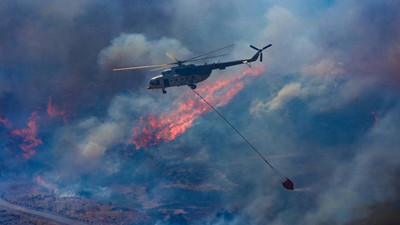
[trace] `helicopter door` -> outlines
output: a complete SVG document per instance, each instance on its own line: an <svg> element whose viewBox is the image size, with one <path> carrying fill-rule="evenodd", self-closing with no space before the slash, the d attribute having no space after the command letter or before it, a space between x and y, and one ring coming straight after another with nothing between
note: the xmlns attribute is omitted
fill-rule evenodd
<svg viewBox="0 0 400 225"><path fill-rule="evenodd" d="M164 79L164 87L170 87L169 79Z"/></svg>

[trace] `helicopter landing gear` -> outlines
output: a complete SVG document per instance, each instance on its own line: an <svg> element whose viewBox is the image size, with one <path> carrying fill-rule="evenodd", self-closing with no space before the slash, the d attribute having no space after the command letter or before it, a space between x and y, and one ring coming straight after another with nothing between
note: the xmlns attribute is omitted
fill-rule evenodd
<svg viewBox="0 0 400 225"><path fill-rule="evenodd" d="M188 86L192 87L190 88L192 89L196 89L197 86L194 84Z"/></svg>
<svg viewBox="0 0 400 225"><path fill-rule="evenodd" d="M165 94L168 92L164 89L162 89L162 93Z"/></svg>

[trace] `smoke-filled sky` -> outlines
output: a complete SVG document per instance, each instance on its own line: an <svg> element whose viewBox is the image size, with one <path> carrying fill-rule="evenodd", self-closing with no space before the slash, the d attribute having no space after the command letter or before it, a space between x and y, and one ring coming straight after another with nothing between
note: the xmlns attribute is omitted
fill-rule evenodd
<svg viewBox="0 0 400 225"><path fill-rule="evenodd" d="M99 0L67 1L56 0L20 1L5 0L0 2L0 165L2 180L36 180L38 174L47 186L56 187L58 195L79 196L138 209L150 216L153 224L352 224L384 219L389 225L394 211L399 213L400 135L400 2L392 0L375 1L371 0L251 1L212 1L190 0L156 1ZM213 72L208 80L198 84L198 91L244 134L274 166L295 182L295 191L286 191L263 161L213 112L187 87L172 87L165 96L158 90L146 90L148 80L159 72L138 71L111 72L111 68L171 62L165 55L167 51L181 60L233 43L235 47L221 61L249 58L255 53L248 45L262 47L270 43L272 47L264 51L264 62L254 62L250 70L245 64Z"/></svg>

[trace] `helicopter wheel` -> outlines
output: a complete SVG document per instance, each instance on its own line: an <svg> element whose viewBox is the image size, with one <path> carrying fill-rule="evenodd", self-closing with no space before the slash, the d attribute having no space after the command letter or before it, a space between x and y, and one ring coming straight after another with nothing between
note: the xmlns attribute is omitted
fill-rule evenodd
<svg viewBox="0 0 400 225"><path fill-rule="evenodd" d="M195 84L191 84L193 85L190 85L191 89L196 89L197 86Z"/></svg>
<svg viewBox="0 0 400 225"><path fill-rule="evenodd" d="M167 92L164 88L162 91L163 94L166 94Z"/></svg>

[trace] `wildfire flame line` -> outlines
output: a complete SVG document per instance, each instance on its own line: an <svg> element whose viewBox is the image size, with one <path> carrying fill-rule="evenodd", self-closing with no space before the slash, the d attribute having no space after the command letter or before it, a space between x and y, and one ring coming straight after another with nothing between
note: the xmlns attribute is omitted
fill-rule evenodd
<svg viewBox="0 0 400 225"><path fill-rule="evenodd" d="M39 176L41 175L37 175L36 179L36 183L44 185L46 185L46 182Z"/></svg>
<svg viewBox="0 0 400 225"><path fill-rule="evenodd" d="M38 139L37 137L39 126L37 121L41 118L37 115L37 111L33 111L27 123L27 126L29 127L25 128L12 130L11 133L12 136L19 136L23 138L23 142L19 146L23 152L22 155L25 159L28 159L37 152L36 151L34 148L42 144L42 140Z"/></svg>
<svg viewBox="0 0 400 225"><path fill-rule="evenodd" d="M8 119L0 117L0 124L3 124L6 128L10 130L11 137L21 137L23 142L17 146L22 150L22 157L26 159L30 159L36 152L34 148L42 144L42 140L38 138L39 128L39 122L40 118L36 109L34 112L32 112L27 123L27 127L20 129L15 129L11 130L12 124ZM50 119L57 116L62 116L65 124L67 118L65 110L60 110L55 106L53 105L52 100L52 96L50 96L47 105L47 113ZM12 152L9 148L6 148L7 151ZM20 154L17 155L20 156Z"/></svg>
<svg viewBox="0 0 400 225"><path fill-rule="evenodd" d="M47 112L50 118L51 118L55 117L59 115L63 117L63 120L65 124L66 122L66 114L65 110L61 110L61 111L52 104L52 96L50 96L49 99L47 106Z"/></svg>
<svg viewBox="0 0 400 225"><path fill-rule="evenodd" d="M191 91L189 90L178 97L178 98L173 104L177 109L161 114L157 119L157 115L149 115L140 117L138 126L135 126L132 130L132 136L127 142L135 145L137 149L144 148L164 142L170 141L174 139L185 132L187 128L193 124L194 120L198 118L203 114L212 111L208 106L203 104L201 101L197 101L190 96ZM243 78L246 76L257 76L264 72L264 66L259 66L255 68L248 68L239 74L229 76L229 78L222 78L212 83L206 83L195 90L200 94L211 104L218 107L228 104L233 97L244 88L244 82Z"/></svg>

